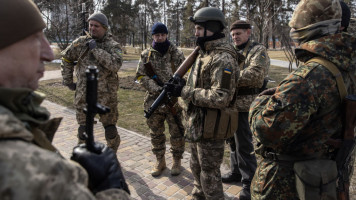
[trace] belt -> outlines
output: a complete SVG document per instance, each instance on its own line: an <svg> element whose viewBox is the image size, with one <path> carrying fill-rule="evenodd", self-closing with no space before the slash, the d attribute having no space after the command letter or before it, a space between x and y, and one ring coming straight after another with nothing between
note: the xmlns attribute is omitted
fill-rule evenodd
<svg viewBox="0 0 356 200"><path fill-rule="evenodd" d="M238 89L237 95L239 96L246 95L252 95L259 94L261 91L262 93L261 88L241 88L243 89Z"/></svg>
<svg viewBox="0 0 356 200"><path fill-rule="evenodd" d="M268 160L278 161L293 162L303 161L308 160L322 158L321 153L317 153L314 155L302 156L293 156L282 154L275 153L273 152L269 152L265 151L262 156L264 158Z"/></svg>

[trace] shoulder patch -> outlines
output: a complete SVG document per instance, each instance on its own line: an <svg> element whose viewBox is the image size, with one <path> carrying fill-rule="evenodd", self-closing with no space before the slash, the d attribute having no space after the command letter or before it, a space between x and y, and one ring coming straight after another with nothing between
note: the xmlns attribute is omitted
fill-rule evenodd
<svg viewBox="0 0 356 200"><path fill-rule="evenodd" d="M265 53L263 52L261 55L261 57L265 59L266 57Z"/></svg>
<svg viewBox="0 0 356 200"><path fill-rule="evenodd" d="M229 74L231 74L231 70L226 68L224 69L224 73Z"/></svg>
<svg viewBox="0 0 356 200"><path fill-rule="evenodd" d="M122 50L120 49L116 49L115 52L117 54L121 56L122 56Z"/></svg>

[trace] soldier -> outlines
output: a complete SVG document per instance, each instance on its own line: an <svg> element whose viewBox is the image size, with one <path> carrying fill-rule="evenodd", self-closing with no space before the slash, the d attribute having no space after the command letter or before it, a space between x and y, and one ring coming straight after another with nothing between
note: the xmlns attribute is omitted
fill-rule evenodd
<svg viewBox="0 0 356 200"><path fill-rule="evenodd" d="M237 20L230 26L230 32L236 49L245 56L245 61L240 66L240 76L238 86L238 93L236 99L236 104L239 112L238 125L238 129L230 143L230 160L231 172L222 176L222 182L229 183L234 181L239 182L241 181L243 185L243 189L240 193L239 200L250 199L250 185L257 165L252 142L252 134L249 127L248 120L248 114L249 108L252 102L265 87L267 83L265 79L268 73L270 62L266 49L263 45L253 41L250 39L251 33L251 24L245 21Z"/></svg>
<svg viewBox="0 0 356 200"><path fill-rule="evenodd" d="M99 71L98 77L99 79L98 86L98 103L106 106L110 108L110 112L105 114L100 114L100 119L105 129L105 136L108 146L116 152L120 143L120 137L116 128L116 124L118 119L118 112L117 107L118 103L117 96L117 92L119 84L117 73L122 64L122 50L118 43L113 40L109 28L107 17L101 13L94 13L88 18L89 24L89 34L80 37L73 41L62 53L63 54L61 66L62 70L63 82L70 89L75 91L75 104L77 121L79 125L78 132L78 143L82 143L86 137L82 134L85 132L85 124L86 116L82 109L86 106L85 101L86 76L85 71L88 65L96 65ZM75 67L76 73L77 83L73 83L73 73Z"/></svg>
<svg viewBox="0 0 356 200"><path fill-rule="evenodd" d="M225 18L221 10L211 7L206 7L197 11L194 16L190 18L195 25L195 34L200 50L198 57L189 74L186 86L183 85L184 81L173 85L171 93L176 96L181 96L184 101L188 104L186 112L187 119L186 134L186 139L190 142L191 154L190 166L194 177L194 188L192 192L193 199L224 199L224 194L221 179L220 166L223 160L225 139L231 137L237 128L237 112L233 107L233 98L239 74L239 69L235 67L237 64L238 55L233 46L225 42L225 36L222 32L226 25Z"/></svg>
<svg viewBox="0 0 356 200"><path fill-rule="evenodd" d="M261 156L251 187L251 194L253 199L299 199L296 187L296 177L293 167L299 161L310 159L322 158L331 162L335 155L335 147L328 142L332 138L336 139L342 137L342 124L341 93L338 89L339 83L327 67L331 64L340 71L347 91L351 94L356 94L356 76L355 59L356 38L345 32L339 33L341 17L341 11L339 0L301 0L297 6L289 23L292 39L301 45L295 51L297 58L302 62L298 68L281 82L277 87L266 90L254 100L250 108L249 120L251 130L257 141L256 153ZM335 173L336 169L322 175L326 177ZM324 166L320 166L317 170L322 171ZM332 192L336 193L335 187ZM313 57L315 61L310 61Z"/></svg>
<svg viewBox="0 0 356 200"><path fill-rule="evenodd" d="M96 154L88 151L85 145L75 147L72 158L80 163L83 167L72 161L64 159L50 142L62 118L49 119L50 115L46 109L40 105L44 98L43 94L33 91L38 88L38 81L44 74L44 62L49 62L55 58L43 31L45 24L38 9L31 0L0 0L0 9L1 25L7 29L0 29L0 37L7 40L0 40L0 94L0 146L0 199L26 199L30 200L49 199L130 199L129 195L123 190L117 188L122 188L129 192L116 157L113 151L104 145L97 143L100 153ZM89 177L90 191L87 186Z"/></svg>
<svg viewBox="0 0 356 200"><path fill-rule="evenodd" d="M153 39L152 46L141 53L141 57L136 72L136 80L146 89L146 93L144 103L144 109L147 110L162 91L163 83L168 82L178 67L184 60L184 54L173 44L167 39L168 29L163 23L157 22L152 27L152 37ZM151 171L152 176L159 176L166 167L165 156L166 145L165 145L166 137L164 133L165 128L164 121L167 121L169 128L171 148L171 151L173 155L173 165L171 169L171 175L175 176L181 174L181 158L185 148L184 133L184 129L182 122L181 109L177 102L177 98L173 98L168 100L149 117L146 122L150 129L152 147L152 151L158 160Z"/></svg>

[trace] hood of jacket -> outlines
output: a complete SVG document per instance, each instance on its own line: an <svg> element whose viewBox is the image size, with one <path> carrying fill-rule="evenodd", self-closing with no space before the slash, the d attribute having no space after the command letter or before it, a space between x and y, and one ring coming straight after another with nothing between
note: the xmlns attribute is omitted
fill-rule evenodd
<svg viewBox="0 0 356 200"><path fill-rule="evenodd" d="M297 58L303 62L305 62L311 58L317 56L323 57L336 65L340 69L346 71L355 71L356 61L356 37L349 33L343 32L344 33L339 33L319 38L315 40L309 41L300 45L300 47L295 50Z"/></svg>

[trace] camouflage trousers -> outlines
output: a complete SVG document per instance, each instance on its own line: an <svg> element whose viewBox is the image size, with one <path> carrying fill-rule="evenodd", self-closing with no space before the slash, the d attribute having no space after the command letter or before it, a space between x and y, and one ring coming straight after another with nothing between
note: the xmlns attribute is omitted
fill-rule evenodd
<svg viewBox="0 0 356 200"><path fill-rule="evenodd" d="M263 199L270 200L268 199L281 200L299 200L298 195L296 190L295 179L295 175L293 169L293 164L287 163L276 162L272 160L264 159L263 158L258 162L258 166L257 168L251 184L251 199Z"/></svg>
<svg viewBox="0 0 356 200"><path fill-rule="evenodd" d="M223 161L224 149L224 140L206 140L199 142L190 144L191 152L191 156L190 165L192 173L194 177L194 188L192 192L193 198L196 199L219 200L224 198L223 186L222 185L220 167Z"/></svg>
<svg viewBox="0 0 356 200"><path fill-rule="evenodd" d="M110 93L106 92L108 93L98 93L98 103L105 106L110 108L110 112L105 114L99 114L100 118L99 121L104 125L102 126L112 125L116 125L119 116L117 107L118 105L117 93ZM83 110L86 106L86 103L85 94L82 93L78 91L76 91L75 98L76 118L79 125L85 125L86 119L86 115Z"/></svg>
<svg viewBox="0 0 356 200"><path fill-rule="evenodd" d="M152 146L152 152L157 156L155 157L160 158L164 156L166 149L165 140L166 142L166 137L164 133L165 127L164 121L168 121L167 122L169 128L171 148L170 151L173 155L173 157L181 158L185 148L184 133L184 128L182 124L182 117L180 111L175 117L170 111L162 112L156 112L160 110L156 110L146 122L150 129L151 142Z"/></svg>

